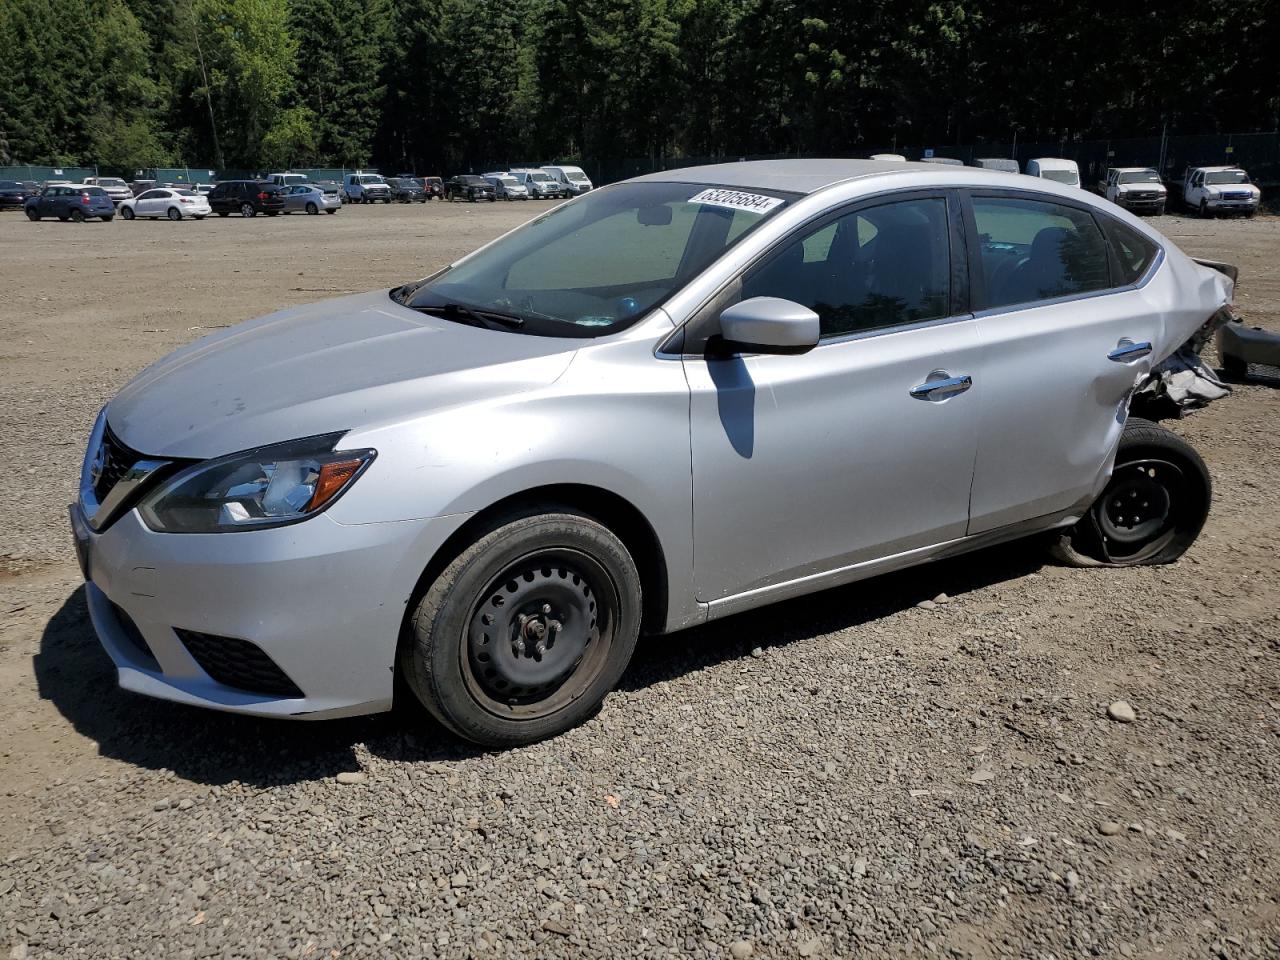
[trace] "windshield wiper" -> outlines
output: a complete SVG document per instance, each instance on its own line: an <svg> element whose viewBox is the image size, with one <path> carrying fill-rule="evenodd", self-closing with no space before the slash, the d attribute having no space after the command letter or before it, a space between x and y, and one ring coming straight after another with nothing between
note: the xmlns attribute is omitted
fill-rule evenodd
<svg viewBox="0 0 1280 960"><path fill-rule="evenodd" d="M518 329L524 326L526 321L523 317L475 308L455 302L436 305L415 305L411 308L432 315L439 315L451 320L487 329Z"/></svg>

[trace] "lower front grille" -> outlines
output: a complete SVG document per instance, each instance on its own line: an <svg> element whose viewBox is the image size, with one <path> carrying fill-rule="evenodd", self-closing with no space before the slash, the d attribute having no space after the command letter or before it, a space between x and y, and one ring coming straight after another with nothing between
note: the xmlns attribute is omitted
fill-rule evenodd
<svg viewBox="0 0 1280 960"><path fill-rule="evenodd" d="M175 628L175 632L197 663L213 680L226 686L249 692L278 697L299 698L305 696L297 686L267 654L250 641Z"/></svg>
<svg viewBox="0 0 1280 960"><path fill-rule="evenodd" d="M140 630L129 614L116 604L111 602L112 611L115 616L121 633L131 648L148 662L158 667L156 659Z"/></svg>

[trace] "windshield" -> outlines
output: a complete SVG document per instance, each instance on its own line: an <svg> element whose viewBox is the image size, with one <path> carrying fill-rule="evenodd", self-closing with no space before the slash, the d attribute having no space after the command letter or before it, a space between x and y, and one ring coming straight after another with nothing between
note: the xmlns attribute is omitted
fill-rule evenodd
<svg viewBox="0 0 1280 960"><path fill-rule="evenodd" d="M195 197L200 195L196 191L189 189L179 189L174 191L178 196Z"/></svg>
<svg viewBox="0 0 1280 960"><path fill-rule="evenodd" d="M0 189L21 189L21 184L15 181L5 180L0 180Z"/></svg>
<svg viewBox="0 0 1280 960"><path fill-rule="evenodd" d="M1064 184L1071 185L1077 185L1079 181L1077 172L1070 170L1041 170L1040 176L1045 179Z"/></svg>
<svg viewBox="0 0 1280 960"><path fill-rule="evenodd" d="M1160 183L1160 178L1156 171L1150 169L1120 173L1119 182L1123 184L1134 183Z"/></svg>
<svg viewBox="0 0 1280 960"><path fill-rule="evenodd" d="M386 183L380 175L363 175L357 177L356 181L361 184L381 184Z"/></svg>
<svg viewBox="0 0 1280 960"><path fill-rule="evenodd" d="M1227 171L1216 171L1207 173L1205 179L1207 184L1245 184L1250 183L1247 174L1242 170L1229 170Z"/></svg>
<svg viewBox="0 0 1280 960"><path fill-rule="evenodd" d="M461 312L500 314L510 328L539 336L599 337L629 326L696 276L756 226L785 206L790 195L666 182L638 182L604 188L542 215L511 235L431 280L393 290L393 297L411 307L456 317Z"/></svg>
<svg viewBox="0 0 1280 960"><path fill-rule="evenodd" d="M80 188L80 193L92 196L106 196L105 192L102 188L95 186L89 186Z"/></svg>
<svg viewBox="0 0 1280 960"><path fill-rule="evenodd" d="M124 181L118 178L100 178L97 182L99 186L108 187L125 187L126 185Z"/></svg>
<svg viewBox="0 0 1280 960"><path fill-rule="evenodd" d="M530 179L537 181L549 181L551 178L545 173L538 172L529 174Z"/></svg>

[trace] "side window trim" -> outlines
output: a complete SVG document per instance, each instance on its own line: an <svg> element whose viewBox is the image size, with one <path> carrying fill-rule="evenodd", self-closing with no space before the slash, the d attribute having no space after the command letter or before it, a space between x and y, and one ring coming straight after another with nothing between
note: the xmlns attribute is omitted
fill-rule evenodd
<svg viewBox="0 0 1280 960"><path fill-rule="evenodd" d="M798 225L740 270L713 293L675 332L664 339L655 352L660 357L673 356L704 357L707 340L714 335L719 313L739 294L744 277L766 264L792 243L819 231L838 219L865 210L891 203L923 199L943 199L946 203L952 314L943 317L848 333L821 339L817 348L827 345L964 320L972 318L972 269L966 254L968 236L977 236L960 222L962 190L952 187L928 188L913 187L882 192L860 198L821 213Z"/></svg>

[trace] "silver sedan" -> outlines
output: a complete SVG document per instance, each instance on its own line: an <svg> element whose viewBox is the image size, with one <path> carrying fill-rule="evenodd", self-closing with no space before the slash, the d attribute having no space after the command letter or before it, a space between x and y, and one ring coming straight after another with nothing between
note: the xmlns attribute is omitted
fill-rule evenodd
<svg viewBox="0 0 1280 960"><path fill-rule="evenodd" d="M336 213L342 206L341 197L336 187L331 190L327 190L315 184L296 184L282 189L284 204L283 213L303 212L314 215L323 212L330 214Z"/></svg>
<svg viewBox="0 0 1280 960"><path fill-rule="evenodd" d="M1236 271L1190 259L1144 222L1078 189L982 169L905 163L791 160L679 169L605 187L564 204L422 281L279 312L195 342L143 371L105 407L93 427L72 517L93 623L126 689L185 703L275 717L341 716L389 709L398 678L451 731L474 742L505 747L553 735L589 717L623 674L641 633L666 633L780 600L1037 533L1065 563L1103 566L1172 563L1195 541L1210 507L1210 477L1194 449L1145 417L1220 392L1195 350L1229 316Z"/></svg>

